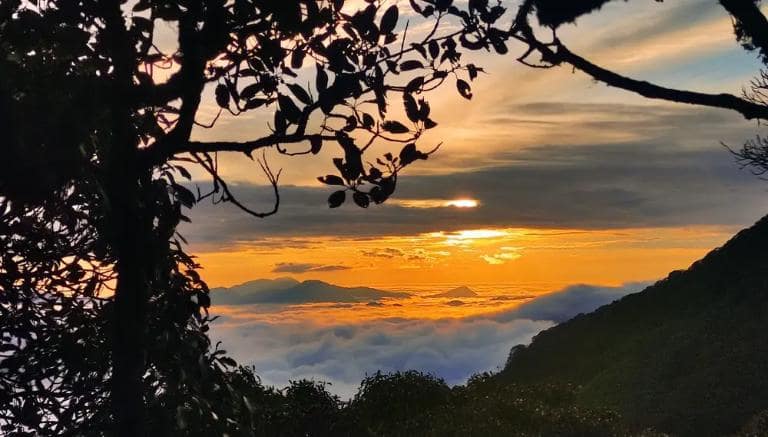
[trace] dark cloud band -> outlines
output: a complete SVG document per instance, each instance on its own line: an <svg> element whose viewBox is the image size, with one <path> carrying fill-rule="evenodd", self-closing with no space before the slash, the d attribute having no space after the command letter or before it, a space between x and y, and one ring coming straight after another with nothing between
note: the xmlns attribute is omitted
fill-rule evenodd
<svg viewBox="0 0 768 437"><path fill-rule="evenodd" d="M323 187L282 186L282 207L277 216L264 220L257 220L225 205L200 204L193 212L193 223L183 229L193 243L229 244L233 241L251 241L273 236L341 236L371 238L382 235L411 235L416 233L486 227L521 227L590 229L698 225L743 225L764 214L768 201L765 183L739 168L719 141L738 141L746 136L743 123L721 112L672 107L646 107L623 105L572 105L544 103L520 107L533 116L552 114L591 113L616 116L614 121L593 121L594 129L619 129L637 133L645 139L605 144L557 144L558 129L553 129L552 144L513 150L484 157L479 168L446 174L401 177L397 194L398 199L446 199L468 196L481 201L479 208L410 208L394 203L364 210L350 205L337 209L328 209L325 200L329 191ZM249 205L269 205L272 200L268 187L236 183L233 190Z"/></svg>

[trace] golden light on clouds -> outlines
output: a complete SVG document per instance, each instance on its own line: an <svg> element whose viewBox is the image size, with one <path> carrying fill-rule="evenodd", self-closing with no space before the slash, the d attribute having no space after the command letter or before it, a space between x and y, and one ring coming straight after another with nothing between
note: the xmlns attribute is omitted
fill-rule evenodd
<svg viewBox="0 0 768 437"><path fill-rule="evenodd" d="M504 236L509 235L509 232L504 230L484 229L478 229L476 230L464 230L446 234L448 239L465 240L487 239L492 238L499 238Z"/></svg>
<svg viewBox="0 0 768 437"><path fill-rule="evenodd" d="M438 239L443 239L443 244L450 246L465 246L474 244L476 240L497 240L509 236L512 232L508 230L490 229L471 229L452 232L438 232L427 234Z"/></svg>
<svg viewBox="0 0 768 437"><path fill-rule="evenodd" d="M630 281L662 279L669 271L685 268L710 250L726 241L735 229L724 227L693 226L681 228L612 229L607 230L490 228L435 232L412 235L365 237L302 237L288 240L276 237L252 242L241 242L229 248L206 251L202 246L195 251L210 286L230 286L258 278L272 278L291 276L300 280L317 279L344 286L364 285L387 289L398 289L406 285L439 283L476 286L483 283L513 284L533 293L553 290L574 283L617 285ZM307 267L289 272L279 268L287 264Z"/></svg>
<svg viewBox="0 0 768 437"><path fill-rule="evenodd" d="M402 207L409 208L429 209L434 208L446 208L450 207L463 209L476 208L480 206L480 202L478 200L466 198L462 198L458 199L401 199L393 200L392 203Z"/></svg>
<svg viewBox="0 0 768 437"><path fill-rule="evenodd" d="M505 247L500 248L501 252L495 254L489 255L483 255L481 258L486 262L491 265L501 265L507 262L519 259L522 255L520 252L521 248L515 247Z"/></svg>

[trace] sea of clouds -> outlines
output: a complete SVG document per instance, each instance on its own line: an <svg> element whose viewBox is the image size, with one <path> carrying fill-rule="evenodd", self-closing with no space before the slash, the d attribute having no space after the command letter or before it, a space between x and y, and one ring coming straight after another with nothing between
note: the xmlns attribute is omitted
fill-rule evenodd
<svg viewBox="0 0 768 437"><path fill-rule="evenodd" d="M451 385L464 383L471 374L496 370L503 366L511 348L516 345L529 343L537 333L581 313L589 312L633 292L640 291L646 284L632 283L617 287L603 287L587 285L576 285L533 299L512 310L460 318L434 320L414 318L389 318L355 323L317 324L310 320L282 322L257 319L228 324L226 317L212 329L213 339L222 341L226 350L242 364L253 365L265 384L283 387L291 380L307 378L331 383L330 390L345 399L354 395L362 378L379 370L386 372L413 369L443 377Z"/></svg>

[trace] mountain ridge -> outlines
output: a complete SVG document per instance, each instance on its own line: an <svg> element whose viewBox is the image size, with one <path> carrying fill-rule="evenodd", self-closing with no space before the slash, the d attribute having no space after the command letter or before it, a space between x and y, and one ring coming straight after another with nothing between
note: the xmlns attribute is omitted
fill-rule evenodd
<svg viewBox="0 0 768 437"><path fill-rule="evenodd" d="M625 296L588 314L582 314L536 335L530 345L514 347L504 369L497 377L498 383L568 383L580 386L579 401L587 406L604 405L617 409L631 422L682 435L721 435L734 432L751 417L768 409L768 341L763 333L768 329L768 224L767 216L752 226L739 232L720 248L715 249L683 271L676 271L640 292Z"/></svg>
<svg viewBox="0 0 768 437"><path fill-rule="evenodd" d="M435 298L457 298L478 297L479 295L473 290L469 286L463 285L444 292L433 294L428 297Z"/></svg>
<svg viewBox="0 0 768 437"><path fill-rule="evenodd" d="M276 279L261 279L249 281L230 287L219 287L211 290L211 297L214 305L280 304L322 303L326 302L345 303L377 301L386 298L398 299L408 297L409 293L379 290L371 287L342 287L319 280L312 279L299 282L292 278L280 278Z"/></svg>

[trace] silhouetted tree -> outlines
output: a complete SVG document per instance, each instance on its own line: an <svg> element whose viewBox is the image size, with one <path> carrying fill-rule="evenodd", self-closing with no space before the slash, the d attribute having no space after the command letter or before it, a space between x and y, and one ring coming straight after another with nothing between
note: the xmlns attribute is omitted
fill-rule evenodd
<svg viewBox="0 0 768 437"><path fill-rule="evenodd" d="M337 189L328 198L329 207L338 207L349 198L363 208L386 201L394 192L400 170L427 157L437 148L418 149L416 143L425 130L435 127L425 93L449 81L465 99L473 97L470 83L481 69L461 62L462 49L507 52L510 39L525 44L520 63L547 68L568 64L602 82L652 98L734 110L749 119L764 119L768 113L760 78L751 95L710 94L667 88L616 74L571 52L557 37L556 28L602 6L606 0L568 2L525 0L518 6L510 28L498 27L505 12L504 3L474 0L460 6L451 0L410 0L410 8L432 24L417 40L409 36L397 6L374 0L353 7L340 0L238 0L38 1L7 0L0 2L0 122L3 134L0 167L0 424L8 435L108 433L135 436L150 433L243 432L241 418L257 416L236 390L252 378L207 339L209 291L176 230L187 209L203 199L230 203L258 218L276 213L279 205L279 176L257 152L268 149L287 155L318 154L324 146L335 148L337 173L319 179ZM275 204L261 212L239 201L219 171L217 153L236 152L256 161L274 190ZM194 140L193 127L211 127L218 120L199 120L199 109L207 98L218 104L219 114L268 113L272 120L269 134L241 142ZM736 36L746 48L768 53L765 18L753 0L720 0L734 18ZM212 190L192 192L181 180L190 179L189 165L211 176ZM553 40L541 41L530 22L534 16L555 31ZM376 158L371 156L374 144L399 145ZM159 36L172 28L174 47L166 50ZM389 111L388 102L393 95L403 110ZM461 24L457 27L440 27L445 18ZM759 141L751 151L766 150ZM528 61L536 53L542 62Z"/></svg>
<svg viewBox="0 0 768 437"><path fill-rule="evenodd" d="M448 406L451 390L443 379L416 371L406 371L387 374L379 372L367 377L362 381L358 392L351 401L346 412L351 426L347 435L393 436L424 435L434 425L434 421L441 409Z"/></svg>
<svg viewBox="0 0 768 437"><path fill-rule="evenodd" d="M511 37L524 44L527 49L517 60L526 65L538 68L552 68L566 64L577 70L584 72L599 82L639 94L645 97L703 106L722 108L736 111L748 119L765 119L768 114L768 107L762 102L757 102L745 96L741 97L725 93L711 94L662 87L652 83L623 76L593 63L569 50L558 37L557 30L561 25L574 20L599 8L610 0L586 0L570 3L566 6L554 0L525 0L519 7L510 30ZM728 12L733 15L736 37L749 50L759 49L763 55L768 49L768 27L764 26L766 22L755 0L721 0L720 2ZM541 25L549 28L547 40L540 39L531 22L535 15ZM538 55L541 61L530 61L534 55Z"/></svg>
<svg viewBox="0 0 768 437"><path fill-rule="evenodd" d="M497 42L505 33L493 26L505 11L500 6L474 5L462 9L445 0L411 3L418 12L431 20L431 28L417 38L409 38L397 6L374 0L353 7L340 0L240 0L38 1L7 0L0 3L0 121L3 133L0 178L0 329L0 426L9 434L112 433L131 436L195 429L217 433L227 426L222 405L240 412L242 405L232 387L234 362L207 340L209 293L176 230L187 209L203 199L231 203L257 218L275 214L279 205L278 176L256 152L270 148L286 155L317 154L324 147L338 148L337 173L319 179L337 190L327 199L330 207L339 207L348 197L362 208L383 202L394 193L399 172L414 161L426 159L437 147L422 152L415 144L423 132L435 126L425 94L443 83L452 82L463 97L472 98L470 83L480 69L461 63L460 43ZM238 152L256 161L274 188L275 204L262 213L238 201L218 169L218 152ZM218 120L199 120L199 110L207 97L219 106L219 114L270 113L272 120L269 134L242 142L193 140L193 127L210 127ZM180 181L191 176L186 166L195 166L211 176L212 190L194 193ZM374 144L401 144L377 159L370 157ZM451 15L465 24L458 29L441 30L440 22ZM175 47L166 49L158 36L172 28ZM401 108L392 115L387 103L393 95Z"/></svg>
<svg viewBox="0 0 768 437"><path fill-rule="evenodd" d="M766 73L761 71L758 77L741 96L725 93L711 94L689 90L669 88L646 81L624 76L604 67L600 66L573 52L559 39L557 29L563 24L572 22L584 15L593 13L611 0L582 0L570 2L562 2L555 0L525 0L519 5L509 32L511 38L523 44L526 48L516 61L534 68L551 68L567 65L588 75L598 82L638 94L644 97L700 106L728 109L737 112L747 119L760 121L768 119L768 101L765 93L768 84ZM768 66L768 21L759 8L760 0L719 0L720 4L732 17L736 39L746 50L758 52L764 64ZM732 151L744 167L752 167L756 175L768 172L768 141L761 137L748 141L741 149ZM541 27L548 28L547 37L542 39L538 34ZM507 53L507 47L497 47L498 53ZM486 0L477 0L469 4L486 4ZM533 26L534 16L540 27Z"/></svg>

